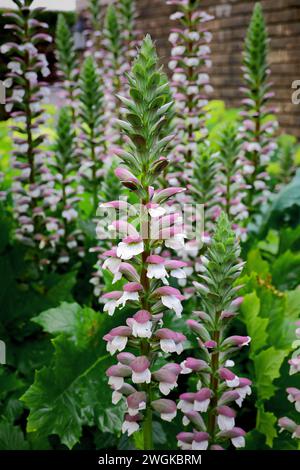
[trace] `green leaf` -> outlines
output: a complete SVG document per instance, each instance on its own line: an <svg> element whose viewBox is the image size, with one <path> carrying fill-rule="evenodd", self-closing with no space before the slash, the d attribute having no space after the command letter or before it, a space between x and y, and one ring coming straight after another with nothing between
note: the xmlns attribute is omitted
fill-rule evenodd
<svg viewBox="0 0 300 470"><path fill-rule="evenodd" d="M268 319L259 317L260 307L260 300L255 292L253 292L244 296L244 300L241 309L241 314L240 318L245 324L247 328L248 333L251 338L250 351L251 351L250 356L254 358L258 350L265 346L267 342L267 331Z"/></svg>
<svg viewBox="0 0 300 470"><path fill-rule="evenodd" d="M280 376L280 369L283 362L289 351L280 350L276 350L273 346L267 349L260 352L254 359L255 374L256 378L257 395L259 400L267 400L272 397L276 389L273 383L275 379Z"/></svg>
<svg viewBox="0 0 300 470"><path fill-rule="evenodd" d="M277 228L284 225L289 225L293 227L298 225L300 218L300 170L298 170L294 178L288 185L284 186L275 199L265 219L265 223L262 229L262 234L271 228Z"/></svg>
<svg viewBox="0 0 300 470"><path fill-rule="evenodd" d="M278 289L283 290L296 287L300 281L300 253L294 253L288 250L276 259L272 265L272 276L274 284Z"/></svg>
<svg viewBox="0 0 300 470"><path fill-rule="evenodd" d="M112 363L111 357L106 353L105 344L102 338L107 331L108 326L103 321L106 317L88 308L79 309L72 304L71 308L64 304L59 307L43 313L36 319L46 330L56 334L62 332L51 341L54 347L53 361L51 365L36 372L34 383L21 398L30 410L27 426L27 432L35 432L41 436L56 434L60 437L62 443L71 448L80 440L83 425L93 426L97 425L102 432L120 432L124 409L120 407L116 407L111 404L111 391L108 385L105 371ZM59 321L59 313L63 317ZM50 322L54 317L54 324Z"/></svg>
<svg viewBox="0 0 300 470"><path fill-rule="evenodd" d="M24 436L20 428L16 426L14 426L10 423L4 421L0 423L0 450L28 450L30 445L25 441Z"/></svg>
<svg viewBox="0 0 300 470"><path fill-rule="evenodd" d="M274 414L270 412L265 411L263 406L262 405L258 407L256 422L256 429L260 432L266 436L266 444L272 448L273 441L277 436L277 431L276 429L278 420Z"/></svg>
<svg viewBox="0 0 300 470"><path fill-rule="evenodd" d="M275 255L278 253L279 245L280 240L279 239L278 232L275 230L270 230L267 235L265 240L260 241L258 244L259 249L268 253ZM255 270L259 273L260 271Z"/></svg>
<svg viewBox="0 0 300 470"><path fill-rule="evenodd" d="M52 334L57 334L64 333L73 334L77 324L79 311L81 313L81 308L79 304L73 303L62 302L59 307L53 308L45 311L36 317L33 318L32 321L40 325L43 329L45 331Z"/></svg>

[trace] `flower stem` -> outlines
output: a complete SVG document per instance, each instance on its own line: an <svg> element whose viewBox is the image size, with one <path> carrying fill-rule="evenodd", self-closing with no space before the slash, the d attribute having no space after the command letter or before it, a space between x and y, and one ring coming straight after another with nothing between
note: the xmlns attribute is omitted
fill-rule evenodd
<svg viewBox="0 0 300 470"><path fill-rule="evenodd" d="M220 337L220 331L216 330L213 334L212 338L217 344L216 351L212 353L211 358L211 376L210 389L213 393L213 396L211 400L210 405L208 412L208 431L212 444L214 443L216 427L216 409L218 401L218 391L219 381L218 377L219 361L219 353L218 349Z"/></svg>
<svg viewBox="0 0 300 470"><path fill-rule="evenodd" d="M143 450L153 450L153 422L152 418L151 399L152 399L151 394L151 384L149 384L146 391L149 401L149 405L146 410L143 429L144 445Z"/></svg>

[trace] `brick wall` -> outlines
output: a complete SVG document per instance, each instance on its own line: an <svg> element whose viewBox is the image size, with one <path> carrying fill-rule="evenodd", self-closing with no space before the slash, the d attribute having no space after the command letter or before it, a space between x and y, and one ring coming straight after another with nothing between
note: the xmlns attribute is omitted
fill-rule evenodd
<svg viewBox="0 0 300 470"><path fill-rule="evenodd" d="M300 80L300 0L261 0L265 15L270 41L270 51L269 58L271 66L274 89L276 97L274 101L279 109L278 118L283 129L300 137L300 105L292 104L291 98L292 90L291 85L294 80ZM214 36L212 43L212 57L213 65L210 73L214 91L213 98L224 100L228 106L238 106L241 98L239 87L241 83L241 54L245 33L255 1L249 0L202 0L202 8L216 17L209 25ZM136 0L138 13L138 26L144 33L149 32L156 41L160 56L166 64L169 56L168 33L173 22L169 22L169 15L175 8L167 5L165 0Z"/></svg>

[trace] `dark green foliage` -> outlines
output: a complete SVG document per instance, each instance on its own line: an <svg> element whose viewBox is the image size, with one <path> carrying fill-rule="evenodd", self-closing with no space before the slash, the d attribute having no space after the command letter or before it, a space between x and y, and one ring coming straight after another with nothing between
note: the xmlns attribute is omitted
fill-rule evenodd
<svg viewBox="0 0 300 470"><path fill-rule="evenodd" d="M199 204L203 204L205 211L205 222L209 227L212 221L213 210L216 204L217 184L216 176L219 169L218 154L212 151L212 150L208 143L203 143L198 146L198 153L195 159L193 172L190 186L189 188L192 193L194 200Z"/></svg>
<svg viewBox="0 0 300 470"><path fill-rule="evenodd" d="M55 148L56 163L56 167L59 172L62 176L71 169L74 170L76 167L75 148L75 133L72 127L72 122L70 110L67 106L60 109L59 117L57 127L57 136Z"/></svg>
<svg viewBox="0 0 300 470"><path fill-rule="evenodd" d="M220 165L219 169L221 174L220 176L219 186L221 190L222 200L221 206L231 221L234 220L238 214L232 214L232 210L233 208L231 203L235 200L241 201L243 195L241 191L242 179L242 164L240 158L241 141L238 135L238 131L235 124L228 123L223 129L219 138L219 147L220 149L218 158Z"/></svg>
<svg viewBox="0 0 300 470"><path fill-rule="evenodd" d="M204 264L204 273L199 275L201 281L205 286L204 290L200 285L199 290L201 297L201 303L204 311L210 315L213 324L213 328L218 329L220 326L220 312L228 310L231 301L237 297L237 292L233 285L236 279L240 276L241 266L239 262L240 248L238 241L233 231L226 215L223 212L218 219L214 235L205 255L207 260Z"/></svg>
<svg viewBox="0 0 300 470"><path fill-rule="evenodd" d="M245 111L245 118L247 122L244 136L246 148L245 155L251 167L252 165L252 172L246 175L246 182L249 187L247 194L246 204L250 215L259 212L261 204L269 197L264 194L266 176L264 173L269 159L273 151L271 138L277 124L270 115L270 110L268 106L270 86L269 77L269 69L267 57L268 53L268 40L264 17L261 5L257 3L254 8L250 24L247 33L244 46L243 63L244 79L246 88L244 90L246 98L243 103Z"/></svg>
<svg viewBox="0 0 300 470"><path fill-rule="evenodd" d="M120 27L116 9L114 5L110 4L107 9L105 20L105 34L107 41L107 49L111 52L113 57L115 61L120 57L121 49Z"/></svg>
<svg viewBox="0 0 300 470"><path fill-rule="evenodd" d="M59 69L62 74L65 80L73 81L77 76L77 72L74 70L77 66L77 60L76 53L74 47L73 33L65 18L64 14L59 14L58 17L56 29L56 45L58 64Z"/></svg>
<svg viewBox="0 0 300 470"><path fill-rule="evenodd" d="M93 205L93 213L95 214L98 204L98 191L100 179L99 171L101 170L103 165L104 139L103 121L104 117L102 81L97 71L96 65L92 57L88 57L83 64L81 71L79 83L80 90L79 99L80 103L79 114L81 125L81 131L83 135L82 144L82 151L84 159L90 164L91 170L91 174L86 181L87 186L92 195Z"/></svg>
<svg viewBox="0 0 300 470"><path fill-rule="evenodd" d="M99 31L101 27L101 22L102 12L101 1L99 0L90 0L89 3L89 10L93 28L95 31Z"/></svg>
<svg viewBox="0 0 300 470"><path fill-rule="evenodd" d="M266 28L262 8L259 2L255 4L249 28L245 39L244 60L244 65L248 73L247 82L251 95L259 101L258 105L262 104L264 96L266 83L268 75L267 52L268 54L268 42Z"/></svg>

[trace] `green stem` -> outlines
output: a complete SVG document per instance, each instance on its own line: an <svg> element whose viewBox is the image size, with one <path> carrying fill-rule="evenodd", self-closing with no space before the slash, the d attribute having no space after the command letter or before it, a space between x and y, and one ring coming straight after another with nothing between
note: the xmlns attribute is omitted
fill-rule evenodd
<svg viewBox="0 0 300 470"><path fill-rule="evenodd" d="M93 163L92 172L93 195L93 204L94 214L95 216L97 211L98 205L98 182L96 176L97 171L96 164L96 156L94 140L95 130L93 126L91 126L90 133L90 141L91 159Z"/></svg>
<svg viewBox="0 0 300 470"><path fill-rule="evenodd" d="M211 443L214 443L216 430L216 409L218 401L218 392L219 380L218 376L219 362L219 352L218 350L220 338L220 332L221 331L217 330L213 332L212 338L217 344L216 351L212 353L211 362L211 374L210 389L213 394L210 404L208 412L208 426L207 430L211 440Z"/></svg>
<svg viewBox="0 0 300 470"><path fill-rule="evenodd" d="M147 406L145 416L143 430L144 444L144 446L143 450L153 450L153 427L152 412L151 405ZM150 383L147 387L146 391L150 404L152 399L151 394L151 385Z"/></svg>

